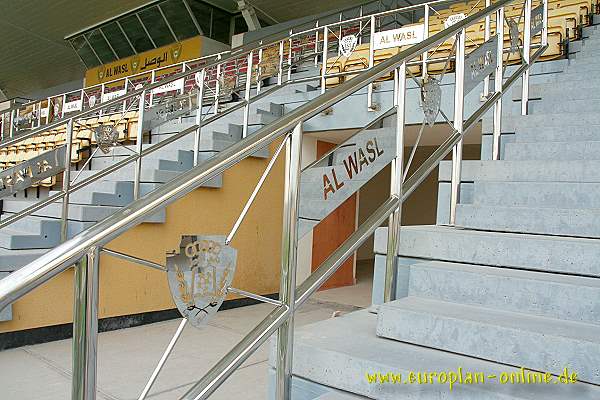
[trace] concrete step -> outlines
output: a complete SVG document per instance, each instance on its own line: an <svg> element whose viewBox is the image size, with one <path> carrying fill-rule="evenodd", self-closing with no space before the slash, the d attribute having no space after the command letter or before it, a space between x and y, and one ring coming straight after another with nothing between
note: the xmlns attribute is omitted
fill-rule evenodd
<svg viewBox="0 0 600 400"><path fill-rule="evenodd" d="M32 261L36 259L47 252L47 250L43 249L10 250L8 249L0 248L0 272L11 272L16 270Z"/></svg>
<svg viewBox="0 0 600 400"><path fill-rule="evenodd" d="M9 226L0 230L0 248L11 250L43 249L52 248L60 243L60 235L50 234L45 233L37 234L19 230L11 229Z"/></svg>
<svg viewBox="0 0 600 400"><path fill-rule="evenodd" d="M600 140L600 125L588 125L586 126L574 126L568 129L560 128L550 128L538 129L534 128L522 129L517 128L514 140L517 143L540 142L564 142L568 140L572 142L589 141L596 141Z"/></svg>
<svg viewBox="0 0 600 400"><path fill-rule="evenodd" d="M600 184L594 183L565 182L561 183L545 182L476 182L473 191L473 204L486 206L546 208L555 209L597 209L600 204Z"/></svg>
<svg viewBox="0 0 600 400"><path fill-rule="evenodd" d="M600 94L597 89L600 89L600 82L595 81L591 81L586 84L586 90L583 90L579 87L575 87L571 84L561 84L554 81L553 82L540 84L530 84L529 95L530 100L533 99L541 99L545 100L550 99L554 99L561 100L566 103L574 100L587 99L600 99ZM520 89L513 89L513 101L520 101L521 97L521 93Z"/></svg>
<svg viewBox="0 0 600 400"><path fill-rule="evenodd" d="M514 132L520 128L544 127L563 128L568 129L575 126L600 125L600 114L589 112L578 112L576 113L555 114L551 113L528 115L524 116L520 115L503 115L502 126L502 133ZM487 119L483 119L482 124L482 128L483 132L492 132L492 122Z"/></svg>
<svg viewBox="0 0 600 400"><path fill-rule="evenodd" d="M184 171L163 171L155 169L145 168L142 162L142 171L140 179L142 183L165 183L169 180L164 180L169 176L175 176ZM125 167L111 174L103 179L116 182L133 182L134 178L134 166L128 167L130 168ZM204 184L203 187L221 187L221 175ZM82 180L98 173L98 171L89 170L91 171L82 171L79 180ZM209 158L214 154L208 153L200 153L200 159L202 161ZM110 205L122 205L120 204L111 204Z"/></svg>
<svg viewBox="0 0 600 400"><path fill-rule="evenodd" d="M330 319L295 329L293 371L294 375L320 384L371 398L380 400L419 399L504 400L524 399L531 400L562 400L569 398L592 400L600 396L600 387L587 384L565 385L499 384L501 374L518 376L521 372L518 368L425 347L384 339L376 336L377 315L364 311L359 311L344 316ZM448 382L441 385L437 379L434 384L425 383L424 372L429 380L429 373L445 372ZM468 372L472 380L475 373L483 373L483 384L466 384ZM420 374L421 383L409 383L411 371L413 377ZM450 390L448 372L453 374L455 382ZM400 378L401 384L393 384L393 378ZM272 347L270 362L273 366L274 355Z"/></svg>
<svg viewBox="0 0 600 400"><path fill-rule="evenodd" d="M556 161L552 160L540 161L487 161L465 160L462 164L461 178L463 182L484 181L542 182L561 182L570 183L579 182L583 183L600 182L600 161L594 160ZM439 180L443 182L449 182L451 175L451 161L442 161L439 170Z"/></svg>
<svg viewBox="0 0 600 400"><path fill-rule="evenodd" d="M538 101L534 100L529 103L528 108L529 115L555 113L557 114L562 113L570 113L593 112L597 111L600 107L600 98L571 99L561 98L557 95L553 97L543 94L543 101ZM597 97L600 95L593 95Z"/></svg>
<svg viewBox="0 0 600 400"><path fill-rule="evenodd" d="M425 261L410 266L408 294L410 296L480 307L492 308L497 310L521 313L596 325L600 325L600 310L597 306L596 299L600 298L600 284L599 279L485 266L435 261Z"/></svg>
<svg viewBox="0 0 600 400"><path fill-rule="evenodd" d="M70 204L68 217L69 221L97 222L107 217L117 211L120 207L114 206L77 204ZM18 213L25 209L38 203L38 201L30 200L4 200L3 204L2 219ZM33 213L32 216L37 217L43 217L47 219L60 219L62 214L62 202L55 202ZM166 216L165 210L161 210L143 221L147 223L164 223ZM149 192L152 187L147 187L141 193Z"/></svg>
<svg viewBox="0 0 600 400"><path fill-rule="evenodd" d="M71 194L69 198L69 202L75 204L105 205L108 206L123 206L133 201L133 182L123 181L98 181L85 188L81 189ZM98 171L82 171L80 178L85 179L88 175L92 175ZM49 195L54 195L58 191L51 191Z"/></svg>
<svg viewBox="0 0 600 400"><path fill-rule="evenodd" d="M515 312L500 311L488 308L463 305L414 297L407 297L380 306L378 318L377 334L382 337L453 352L511 365L516 365L539 371L549 372L556 375L563 373L565 367L577 374L577 381L600 384L600 327L588 324L527 315Z"/></svg>
<svg viewBox="0 0 600 400"><path fill-rule="evenodd" d="M600 238L600 208L592 209L580 209L572 208L568 209L521 207L509 207L470 205L459 204L457 208L456 226L473 229L508 232L545 234L550 235L570 236Z"/></svg>
<svg viewBox="0 0 600 400"><path fill-rule="evenodd" d="M74 204L70 204L69 209L69 219L81 221L98 221L115 212L119 207ZM39 202L34 200L14 199L3 199L2 213L3 217L18 213L25 209ZM62 210L62 205L59 201L49 205L43 209L31 214L34 216L48 216L54 218L60 218Z"/></svg>
<svg viewBox="0 0 600 400"><path fill-rule="evenodd" d="M567 273L590 276L600 277L600 242L595 239L547 236L512 233L488 232L455 228L447 226L426 225L401 227L399 255L405 257L463 263L475 264L540 271ZM375 235L374 248L376 254L387 254L387 228L377 228Z"/></svg>
<svg viewBox="0 0 600 400"><path fill-rule="evenodd" d="M336 392L331 392L321 395L314 400L367 400L367 398L348 393L338 392L340 391L334 391Z"/></svg>
<svg viewBox="0 0 600 400"><path fill-rule="evenodd" d="M542 143L544 142L530 143L505 143L504 160L554 160L558 161L579 160L600 160L600 141L578 141L568 140L570 141ZM569 139L568 135L565 139Z"/></svg>

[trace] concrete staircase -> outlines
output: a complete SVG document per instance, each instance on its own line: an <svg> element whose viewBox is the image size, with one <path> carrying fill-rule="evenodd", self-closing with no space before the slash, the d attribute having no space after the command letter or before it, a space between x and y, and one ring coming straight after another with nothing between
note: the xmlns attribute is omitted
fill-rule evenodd
<svg viewBox="0 0 600 400"><path fill-rule="evenodd" d="M503 121L502 161L489 161L489 140L483 140L482 161L464 161L461 194L456 226L448 226L450 162L443 162L439 171L440 184L437 226L404 226L401 233L396 301L379 305L377 314L365 310L297 329L295 338L294 365L297 399L316 399L314 386L324 391L334 388L375 399L600 399L600 194L600 139L599 88L600 30L592 27L585 29L586 37L574 59L570 59L562 72L542 78L532 86L533 97L542 97L530 103L530 116L519 116L520 103L509 99ZM409 384L410 373L457 372L484 372L485 384L450 384ZM577 373L577 384L501 384L502 376L521 375L521 367L560 376L565 370ZM375 239L376 265L373 302L380 303L385 263L387 228L378 228ZM483 135L491 134L490 118L483 120Z"/></svg>

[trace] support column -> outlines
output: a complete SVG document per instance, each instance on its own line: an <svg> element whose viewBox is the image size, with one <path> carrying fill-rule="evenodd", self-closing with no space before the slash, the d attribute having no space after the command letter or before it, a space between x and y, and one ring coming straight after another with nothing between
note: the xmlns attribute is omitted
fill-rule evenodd
<svg viewBox="0 0 600 400"><path fill-rule="evenodd" d="M92 247L75 267L74 286L75 284L74 299L73 324L73 347L72 351L73 359L72 400L96 400L96 383L98 319L98 307L99 247Z"/></svg>
<svg viewBox="0 0 600 400"><path fill-rule="evenodd" d="M278 330L277 337L276 383L277 400L291 400L291 395L294 328L294 316L297 262L297 222L299 189L301 166L302 125L300 122L294 129L286 147L285 174L283 224L280 293L279 299L283 305L288 307L291 311L289 317Z"/></svg>

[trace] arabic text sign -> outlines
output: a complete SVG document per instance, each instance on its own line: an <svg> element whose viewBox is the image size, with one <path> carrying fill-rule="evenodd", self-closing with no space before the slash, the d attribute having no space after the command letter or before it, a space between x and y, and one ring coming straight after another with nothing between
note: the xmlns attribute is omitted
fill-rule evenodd
<svg viewBox="0 0 600 400"><path fill-rule="evenodd" d="M531 12L531 36L533 36L542 31L543 27L543 18L544 6L545 5L541 4L538 7L534 8Z"/></svg>
<svg viewBox="0 0 600 400"><path fill-rule="evenodd" d="M43 180L62 172L64 170L65 156L65 145L44 153L19 164L4 170L0 171L0 198L8 196L37 184Z"/></svg>
<svg viewBox="0 0 600 400"><path fill-rule="evenodd" d="M184 87L184 78L180 78L180 79L173 81L167 83L152 90L153 93L156 94L163 93L171 91L182 91Z"/></svg>
<svg viewBox="0 0 600 400"><path fill-rule="evenodd" d="M374 50L389 48L414 44L421 42L424 38L424 27L423 23L418 25L413 25L391 30L379 32L375 32L373 37L374 42L373 46Z"/></svg>
<svg viewBox="0 0 600 400"><path fill-rule="evenodd" d="M340 145L332 152L303 171L301 175L298 236L302 237L366 183L395 158L396 135L395 128L387 127L380 129L365 130L353 136Z"/></svg>
<svg viewBox="0 0 600 400"><path fill-rule="evenodd" d="M498 41L495 35L465 57L464 93L467 94L472 90L487 76L496 70L497 62L497 51Z"/></svg>

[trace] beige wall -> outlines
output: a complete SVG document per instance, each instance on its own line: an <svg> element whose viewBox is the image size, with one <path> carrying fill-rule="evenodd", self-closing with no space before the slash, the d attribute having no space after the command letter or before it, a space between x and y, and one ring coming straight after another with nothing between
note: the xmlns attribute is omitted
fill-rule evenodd
<svg viewBox="0 0 600 400"><path fill-rule="evenodd" d="M164 264L165 253L178 247L182 234L212 234L227 235L268 162L262 159L248 159L224 173L222 189L199 189L166 208L167 222L162 224L143 224L127 232L105 247ZM280 157L235 237L231 245L238 250L237 268L233 284L237 288L263 294L278 293L281 233L283 170L283 157ZM100 258L100 290L99 313L100 318L175 308L171 298L165 273L104 255ZM72 284L73 272L71 268L13 304L13 321L0 322L0 332L6 332L72 322L73 288Z"/></svg>

